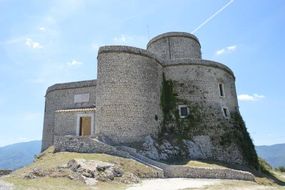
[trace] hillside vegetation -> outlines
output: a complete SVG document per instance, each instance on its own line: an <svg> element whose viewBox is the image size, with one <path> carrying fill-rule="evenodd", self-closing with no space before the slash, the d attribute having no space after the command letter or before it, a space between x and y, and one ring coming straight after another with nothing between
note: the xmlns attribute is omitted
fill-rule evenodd
<svg viewBox="0 0 285 190"><path fill-rule="evenodd" d="M51 147L42 154L38 156L34 163L30 165L20 169L14 172L10 175L5 177L4 180L9 183L14 184L15 190L22 189L35 189L52 190L56 189L71 190L75 190L95 189L106 190L117 189L115 190L125 189L133 185L126 184L116 180L112 181L100 182L96 183L96 186L88 186L83 181L73 180L67 177L61 176L52 177L50 176L41 176L34 178L29 179L25 178L31 172L35 170L51 171L57 168L61 167L65 165L71 160L75 159L96 160L112 163L120 166L125 172L129 172L141 178L154 178L157 174L157 170L134 160L120 157L103 154L94 153L92 154L75 153L65 152L54 153L54 149ZM198 161L190 161L185 165L193 167L218 168L224 168L225 166L220 165L216 163L212 164ZM281 189L281 187L276 185L274 182L265 176L261 177L257 177L256 180L260 185L267 185L261 187L271 187L275 189ZM221 186L220 182L227 184L232 184L228 187L234 186L235 184L239 187L245 187L248 185L255 186L253 182L246 182L230 180L220 180L217 188ZM278 180L282 180L282 174L275 172L271 174L280 179Z"/></svg>
<svg viewBox="0 0 285 190"><path fill-rule="evenodd" d="M53 147L51 147L38 157L36 161L30 165L20 169L14 172L9 176L4 180L15 185L17 189L42 189L46 190L63 189L73 190L90 189L90 187L80 181L70 179L66 177L39 177L32 179L27 179L24 177L30 174L34 169L46 171L51 171L57 168L65 165L71 160L75 159L96 160L113 163L119 165L125 172L129 172L139 177L144 178L149 177L149 178L153 177L157 175L157 171L154 169L131 159L122 158L120 157L103 154L92 154L74 153L64 152L54 153ZM96 187L108 188L115 187L118 189L128 186L127 185L114 181L112 182L104 183L100 183L96 184Z"/></svg>

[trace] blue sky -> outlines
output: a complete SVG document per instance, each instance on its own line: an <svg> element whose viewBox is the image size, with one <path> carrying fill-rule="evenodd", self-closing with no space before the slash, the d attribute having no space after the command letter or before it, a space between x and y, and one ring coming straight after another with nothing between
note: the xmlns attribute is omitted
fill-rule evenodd
<svg viewBox="0 0 285 190"><path fill-rule="evenodd" d="M284 73L285 67L283 59L285 38L285 1L281 0L214 0L153 0L149 1L129 0L35 0L0 0L0 100L0 146L17 142L41 139L43 122L44 100L45 91L47 87L55 83L93 79L97 78L97 52L99 46L120 44L145 48L149 39L161 33L172 31L195 32L201 43L203 58L218 61L227 65L234 71L236 78L236 83L240 109L255 144L259 145L281 143L285 143L285 89L283 84L285 77Z"/></svg>

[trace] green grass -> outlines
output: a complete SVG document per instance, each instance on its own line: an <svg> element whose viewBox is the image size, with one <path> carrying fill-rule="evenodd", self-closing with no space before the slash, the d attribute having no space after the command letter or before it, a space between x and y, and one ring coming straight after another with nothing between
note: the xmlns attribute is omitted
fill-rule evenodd
<svg viewBox="0 0 285 190"><path fill-rule="evenodd" d="M115 182L99 182L94 186L86 186L83 182L71 180L67 178L61 177L57 178L47 177L39 177L35 179L24 179L23 177L30 172L35 168L46 170L49 170L61 166L65 165L70 159L75 159L98 160L113 163L121 166L125 172L130 172L135 174L141 177L149 177L156 176L157 171L154 169L131 159L128 159L120 157L103 154L96 154L61 152L57 153L53 153L53 148L51 147L42 154L35 162L30 165L18 170L7 176L3 180L9 183L13 183L16 190L28 189L33 190L54 190L58 189L63 190L87 190L92 189L97 190L110 190L114 189L119 190L126 189L128 185ZM195 161L191 160L184 164L185 167L190 166L190 167L209 168L227 168L224 166L220 165L217 163L207 163L199 161ZM257 184L262 185L271 186L279 188L274 181L266 176L255 177ZM277 179L281 181L285 179L284 173L282 174L281 172L270 170L269 172ZM247 185L247 182L231 182L243 187ZM232 187L230 183L226 182L224 185L228 187ZM219 189L219 186L216 188Z"/></svg>
<svg viewBox="0 0 285 190"><path fill-rule="evenodd" d="M215 169L222 168L226 168L226 167L216 164L211 164L204 162L192 160L189 161L184 165L187 166L193 167L196 168L194 167L199 168L211 168Z"/></svg>
<svg viewBox="0 0 285 190"><path fill-rule="evenodd" d="M96 154L61 152L57 153L53 153L53 148L48 148L36 161L30 165L20 169L14 172L9 176L4 178L4 180L15 185L16 189L41 189L45 190L62 189L81 190L90 189L91 187L86 185L82 182L78 181L74 181L67 178L60 178L44 177L33 179L24 179L23 177L30 172L35 168L46 170L49 170L61 166L65 165L70 160L75 159L98 160L112 163L117 164L122 167L125 172L130 172L140 177L149 177L156 176L157 171L150 167L133 160L120 157L103 154ZM116 189L126 187L126 185L117 183L97 183L96 188L100 187L100 189L113 189L112 186L116 187Z"/></svg>

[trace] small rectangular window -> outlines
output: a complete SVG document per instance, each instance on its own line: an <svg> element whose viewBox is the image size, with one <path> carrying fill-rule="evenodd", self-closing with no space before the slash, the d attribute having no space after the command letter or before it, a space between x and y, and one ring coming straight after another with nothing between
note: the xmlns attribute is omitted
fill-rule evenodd
<svg viewBox="0 0 285 190"><path fill-rule="evenodd" d="M184 105L180 105L178 106L179 112L180 119L181 118L186 118L189 114L189 110L188 106Z"/></svg>
<svg viewBox="0 0 285 190"><path fill-rule="evenodd" d="M224 94L224 87L222 83L220 83L219 86L220 96L222 96L223 98Z"/></svg>

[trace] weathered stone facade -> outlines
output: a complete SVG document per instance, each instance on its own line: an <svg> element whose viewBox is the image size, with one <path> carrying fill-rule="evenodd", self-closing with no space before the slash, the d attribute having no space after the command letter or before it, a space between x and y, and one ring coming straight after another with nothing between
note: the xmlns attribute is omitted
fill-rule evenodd
<svg viewBox="0 0 285 190"><path fill-rule="evenodd" d="M71 127L68 122L64 121L61 123L55 123L55 118L57 110L80 108L87 108L94 107L96 103L96 80L92 80L88 81L75 82L60 84L56 84L48 88L46 94L44 118L44 124L42 142L42 150L44 150L50 146L53 145L54 141L55 132L65 131L69 131L77 124L73 123ZM74 102L75 96L79 94L89 94L89 101L81 102ZM56 125L61 127L63 129L55 129ZM72 134L76 134L76 131L73 131ZM70 112L66 112L67 114Z"/></svg>
<svg viewBox="0 0 285 190"><path fill-rule="evenodd" d="M90 136L105 137L111 144L132 144L144 141L145 137L150 136L156 138L164 132L169 136L173 134L180 134L184 139L185 145L194 146L194 150L188 150L189 158L213 159L221 161L244 164L241 148L235 144L227 141L224 137L228 129L237 127L231 116L239 113L234 74L226 65L212 61L201 59L201 48L198 38L191 34L180 32L169 32L158 36L149 41L146 50L127 46L105 46L100 48L98 54L98 76L96 80L59 84L49 87L46 94L46 100L42 150L55 143L53 137L67 135L80 136L81 117L85 116L90 117L91 129ZM208 154L200 157L194 154L195 146L204 147L211 143L211 147L207 147ZM200 135L209 140L203 145L204 141L194 144Z"/></svg>
<svg viewBox="0 0 285 190"><path fill-rule="evenodd" d="M160 124L162 120L162 115L159 103L160 101L160 95L162 72L162 67L158 60L147 51L131 47L124 47L108 46L99 48L98 63L98 78L96 102L96 117L97 129L95 130L95 134L109 136L114 143L129 143L139 141L143 141L144 137L150 134L157 135L160 129Z"/></svg>

